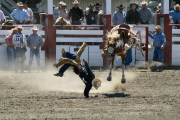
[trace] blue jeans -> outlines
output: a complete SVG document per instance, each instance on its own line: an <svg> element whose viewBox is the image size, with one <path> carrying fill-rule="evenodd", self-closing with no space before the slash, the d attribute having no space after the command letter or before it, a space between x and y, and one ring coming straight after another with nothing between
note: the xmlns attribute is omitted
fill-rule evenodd
<svg viewBox="0 0 180 120"><path fill-rule="evenodd" d="M127 52L125 64L125 66L129 66L132 61L132 48L130 48Z"/></svg>
<svg viewBox="0 0 180 120"><path fill-rule="evenodd" d="M29 71L31 71L32 63L34 55L35 55L37 63L38 69L39 71L40 69L40 50L38 49L30 49L30 53L29 66Z"/></svg>
<svg viewBox="0 0 180 120"><path fill-rule="evenodd" d="M26 22L24 23L26 24L30 24L30 21Z"/></svg>
<svg viewBox="0 0 180 120"><path fill-rule="evenodd" d="M159 48L155 48L153 56L153 60L156 61L158 61L162 63L163 65L163 53L164 49ZM162 70L162 65L159 65L159 69L157 65L156 66L155 64L154 69L158 70L156 69Z"/></svg>
<svg viewBox="0 0 180 120"><path fill-rule="evenodd" d="M14 48L12 48L8 47L7 49L8 55L8 62L9 70L14 70Z"/></svg>
<svg viewBox="0 0 180 120"><path fill-rule="evenodd" d="M63 74L71 65L69 64L65 64L59 69L59 73ZM74 60L76 59L76 55L69 52L66 52L66 58L68 58ZM74 69L73 69L76 74L80 73L79 72L77 68L75 66Z"/></svg>
<svg viewBox="0 0 180 120"><path fill-rule="evenodd" d="M18 71L20 65L21 71L22 73L24 70L25 54L25 50L20 48L16 48L15 51L16 58L15 59L15 72L19 72Z"/></svg>

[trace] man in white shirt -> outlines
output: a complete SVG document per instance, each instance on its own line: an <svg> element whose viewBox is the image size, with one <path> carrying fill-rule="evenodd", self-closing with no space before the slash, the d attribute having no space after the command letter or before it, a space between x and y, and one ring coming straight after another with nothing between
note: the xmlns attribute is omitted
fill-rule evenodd
<svg viewBox="0 0 180 120"><path fill-rule="evenodd" d="M15 63L15 73L18 73L19 65L21 69L22 74L24 71L24 67L25 57L25 53L27 50L27 46L26 39L24 34L22 34L22 30L25 29L21 27L23 26L18 26L18 31L13 37L13 41L15 49L15 56L16 54Z"/></svg>
<svg viewBox="0 0 180 120"><path fill-rule="evenodd" d="M3 12L3 11L0 10L0 25L7 20L6 19L6 18Z"/></svg>
<svg viewBox="0 0 180 120"><path fill-rule="evenodd" d="M34 19L33 12L29 7L28 8L29 2L26 1L24 4L24 8L28 13L30 15L29 19L27 19L25 20L25 24L32 24L33 22L33 17Z"/></svg>

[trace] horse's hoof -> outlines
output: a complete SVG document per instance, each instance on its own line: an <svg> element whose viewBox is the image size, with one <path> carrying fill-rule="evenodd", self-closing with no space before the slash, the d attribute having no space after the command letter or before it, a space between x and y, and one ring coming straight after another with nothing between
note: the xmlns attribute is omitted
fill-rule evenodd
<svg viewBox="0 0 180 120"><path fill-rule="evenodd" d="M111 81L112 77L110 76L108 76L107 79L107 81Z"/></svg>
<svg viewBox="0 0 180 120"><path fill-rule="evenodd" d="M122 78L121 81L122 84L126 83L126 79L124 78Z"/></svg>

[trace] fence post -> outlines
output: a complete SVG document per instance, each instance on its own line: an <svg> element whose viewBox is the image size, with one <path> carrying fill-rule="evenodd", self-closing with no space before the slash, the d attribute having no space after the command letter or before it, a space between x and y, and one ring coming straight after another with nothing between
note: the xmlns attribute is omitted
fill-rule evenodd
<svg viewBox="0 0 180 120"><path fill-rule="evenodd" d="M172 26L169 25L169 14L157 14L157 24L160 25L160 17L164 17L164 33L166 37L166 44L164 50L164 56L163 60L165 65L172 65Z"/></svg>

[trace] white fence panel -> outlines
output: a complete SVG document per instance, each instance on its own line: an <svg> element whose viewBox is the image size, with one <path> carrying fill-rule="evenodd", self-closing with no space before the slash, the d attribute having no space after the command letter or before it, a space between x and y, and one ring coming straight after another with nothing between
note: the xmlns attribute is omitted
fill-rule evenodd
<svg viewBox="0 0 180 120"><path fill-rule="evenodd" d="M180 34L180 29L172 29L172 34Z"/></svg>
<svg viewBox="0 0 180 120"><path fill-rule="evenodd" d="M75 37L57 37L56 40L56 42L103 42L103 41L102 37L91 37L93 38L89 37L85 37L81 38Z"/></svg>
<svg viewBox="0 0 180 120"><path fill-rule="evenodd" d="M172 65L179 66L180 64L180 45L178 44L173 44L172 47Z"/></svg>
<svg viewBox="0 0 180 120"><path fill-rule="evenodd" d="M56 30L56 34L65 35L103 35L103 30Z"/></svg>
<svg viewBox="0 0 180 120"><path fill-rule="evenodd" d="M180 41L180 37L172 37L172 42L179 41Z"/></svg>
<svg viewBox="0 0 180 120"><path fill-rule="evenodd" d="M89 62L90 66L103 66L103 57L102 59L101 54L103 50L99 48L98 44L97 46L89 46Z"/></svg>

